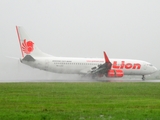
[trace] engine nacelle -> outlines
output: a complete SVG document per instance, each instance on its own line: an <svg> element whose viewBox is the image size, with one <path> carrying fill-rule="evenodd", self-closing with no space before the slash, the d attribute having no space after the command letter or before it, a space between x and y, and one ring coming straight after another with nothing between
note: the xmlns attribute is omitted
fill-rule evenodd
<svg viewBox="0 0 160 120"><path fill-rule="evenodd" d="M112 70L112 69L107 72L109 73L106 73L106 77L123 77L124 74L122 70L118 69L119 70Z"/></svg>

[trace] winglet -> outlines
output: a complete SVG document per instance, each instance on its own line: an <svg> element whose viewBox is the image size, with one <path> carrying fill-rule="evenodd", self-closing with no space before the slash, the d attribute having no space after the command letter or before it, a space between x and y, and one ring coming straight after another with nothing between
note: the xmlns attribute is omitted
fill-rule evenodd
<svg viewBox="0 0 160 120"><path fill-rule="evenodd" d="M104 50L104 55L105 63L110 63L108 56L107 56L105 51Z"/></svg>

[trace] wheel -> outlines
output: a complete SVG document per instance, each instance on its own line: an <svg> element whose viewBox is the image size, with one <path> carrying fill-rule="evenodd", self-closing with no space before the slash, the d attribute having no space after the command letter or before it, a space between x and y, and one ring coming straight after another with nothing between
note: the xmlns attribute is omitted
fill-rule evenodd
<svg viewBox="0 0 160 120"><path fill-rule="evenodd" d="M145 76L143 74L142 78L143 82L145 80Z"/></svg>
<svg viewBox="0 0 160 120"><path fill-rule="evenodd" d="M92 79L95 79L97 77L94 75L92 75Z"/></svg>

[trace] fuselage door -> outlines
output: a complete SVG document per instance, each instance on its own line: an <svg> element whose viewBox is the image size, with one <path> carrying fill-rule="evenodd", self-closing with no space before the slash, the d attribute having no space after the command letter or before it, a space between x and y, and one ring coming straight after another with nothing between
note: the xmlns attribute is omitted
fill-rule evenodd
<svg viewBox="0 0 160 120"><path fill-rule="evenodd" d="M46 59L45 62L45 66L44 70L48 70L49 66L49 60Z"/></svg>
<svg viewBox="0 0 160 120"><path fill-rule="evenodd" d="M147 69L147 65L145 63L143 66L144 71L145 70Z"/></svg>

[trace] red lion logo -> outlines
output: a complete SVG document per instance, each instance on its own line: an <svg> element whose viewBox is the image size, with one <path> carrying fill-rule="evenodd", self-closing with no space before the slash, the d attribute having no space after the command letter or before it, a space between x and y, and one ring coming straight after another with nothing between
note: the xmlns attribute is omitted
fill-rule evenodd
<svg viewBox="0 0 160 120"><path fill-rule="evenodd" d="M30 54L33 50L34 49L33 44L35 44L31 41L27 41L27 43L25 38L24 41L22 44L22 51L27 54Z"/></svg>

